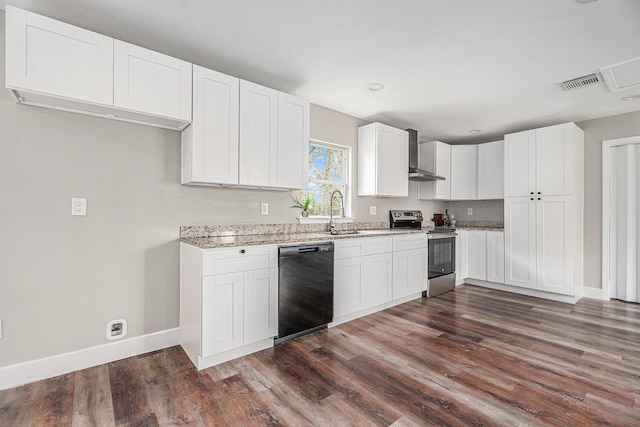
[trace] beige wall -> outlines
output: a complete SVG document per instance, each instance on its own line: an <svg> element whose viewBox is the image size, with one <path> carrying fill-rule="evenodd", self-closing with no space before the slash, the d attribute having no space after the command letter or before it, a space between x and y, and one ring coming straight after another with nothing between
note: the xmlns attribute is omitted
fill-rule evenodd
<svg viewBox="0 0 640 427"><path fill-rule="evenodd" d="M0 316L3 323L3 337L0 341L0 366L41 358L107 343L105 333L107 321L124 318L128 321L128 338L177 327L179 320L179 226L192 224L293 223L299 212L291 207L290 192L184 186L180 184L180 136L178 132L77 114L15 104L7 90L0 88ZM313 105L311 137L352 147L357 148L357 128L362 122L352 117ZM432 204L411 198L397 199L354 198L353 213L360 221L375 220L386 221L388 208L420 208L430 212ZM83 218L70 216L72 197L88 197L88 215ZM0 81L4 82L5 63L4 12L0 12ZM260 202L270 203L270 216L260 216ZM378 217L370 217L367 210L370 204L378 205Z"/></svg>
<svg viewBox="0 0 640 427"><path fill-rule="evenodd" d="M585 235L584 244L584 283L586 287L602 288L602 165L602 141L640 135L640 111L599 119L580 122L576 124L585 131L585 182L584 231Z"/></svg>

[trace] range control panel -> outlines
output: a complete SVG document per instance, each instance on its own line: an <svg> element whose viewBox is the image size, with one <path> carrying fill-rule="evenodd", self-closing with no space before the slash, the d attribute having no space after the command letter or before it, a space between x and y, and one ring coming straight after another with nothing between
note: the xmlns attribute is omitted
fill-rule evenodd
<svg viewBox="0 0 640 427"><path fill-rule="evenodd" d="M420 228L423 220L423 216L421 211L413 210L390 210L390 224L391 228L403 227Z"/></svg>

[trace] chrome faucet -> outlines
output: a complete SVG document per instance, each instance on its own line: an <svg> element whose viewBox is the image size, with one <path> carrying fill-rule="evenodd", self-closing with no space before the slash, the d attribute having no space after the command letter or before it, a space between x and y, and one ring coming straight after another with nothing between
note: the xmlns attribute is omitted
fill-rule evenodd
<svg viewBox="0 0 640 427"><path fill-rule="evenodd" d="M336 189L331 193L330 200L330 218L329 229L331 234L334 235L338 234L338 231L336 230L334 221L333 216L333 202L334 196L336 193L340 196L341 202L341 217L345 218L344 204L344 200L343 195L340 190Z"/></svg>

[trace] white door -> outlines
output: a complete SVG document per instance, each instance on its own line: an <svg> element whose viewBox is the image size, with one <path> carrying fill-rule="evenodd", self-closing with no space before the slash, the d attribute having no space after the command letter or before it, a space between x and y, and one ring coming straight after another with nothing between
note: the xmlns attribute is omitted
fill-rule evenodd
<svg viewBox="0 0 640 427"><path fill-rule="evenodd" d="M573 264L573 196L542 196L536 203L536 237L537 247L536 251L537 267L536 277L538 290L570 295L574 295Z"/></svg>
<svg viewBox="0 0 640 427"><path fill-rule="evenodd" d="M308 189L308 177L309 163L308 159L309 149L309 139L310 109L308 101L278 91L277 97L278 101L278 120L277 129L278 133L277 144L277 172L278 176L277 186L281 188L302 189Z"/></svg>
<svg viewBox="0 0 640 427"><path fill-rule="evenodd" d="M243 272L204 276L202 286L202 345L201 354L203 358L226 351L243 345L243 300L244 296L243 287Z"/></svg>
<svg viewBox="0 0 640 427"><path fill-rule="evenodd" d="M609 186L609 224L602 224L609 238L608 247L608 263L603 270L610 273L604 278L608 284L610 297L632 302L640 302L640 197L638 193L640 189L640 142L608 148L609 170L608 176Z"/></svg>
<svg viewBox="0 0 640 427"><path fill-rule="evenodd" d="M464 283L464 279L468 278L468 255L467 253L468 247L467 243L468 231L464 230L458 230L457 233L458 234L455 239L455 254L456 256L455 261L456 281L456 285Z"/></svg>
<svg viewBox="0 0 640 427"><path fill-rule="evenodd" d="M193 65L193 119L191 125L182 132L182 183L238 184L239 111L239 79L218 72Z"/></svg>
<svg viewBox="0 0 640 427"><path fill-rule="evenodd" d="M451 148L451 200L473 200L477 198L478 192L478 145L453 145Z"/></svg>
<svg viewBox="0 0 640 427"><path fill-rule="evenodd" d="M496 283L504 283L504 273L505 269L504 252L504 232L498 231L486 231L487 239L487 280Z"/></svg>
<svg viewBox="0 0 640 427"><path fill-rule="evenodd" d="M495 142L480 144L478 148L478 199L503 199L504 195L504 141L497 141Z"/></svg>
<svg viewBox="0 0 640 427"><path fill-rule="evenodd" d="M392 295L394 300L416 293L426 290L427 274L427 251L425 246L424 248L393 252L393 265L392 269L393 281L393 288Z"/></svg>
<svg viewBox="0 0 640 427"><path fill-rule="evenodd" d="M115 39L114 44L114 106L125 109L160 116L180 119L190 122L192 113L192 64L166 55L121 41Z"/></svg>
<svg viewBox="0 0 640 427"><path fill-rule="evenodd" d="M241 80L240 85L240 136L239 159L239 184L243 185L276 187L278 178L277 173L278 156L277 147L277 91L260 85Z"/></svg>
<svg viewBox="0 0 640 427"><path fill-rule="evenodd" d="M277 268L264 269L248 271L243 273L244 279L244 307L243 311L244 315L244 326L243 343L246 345L275 336L277 335L278 321L278 293L277 278L278 272Z"/></svg>
<svg viewBox="0 0 640 427"><path fill-rule="evenodd" d="M536 203L533 197L511 197L504 200L505 214L504 218L505 230L505 284L527 288L536 288Z"/></svg>
<svg viewBox="0 0 640 427"><path fill-rule="evenodd" d="M24 89L100 104L113 105L113 81L114 39L13 7L6 6L6 87Z"/></svg>
<svg viewBox="0 0 640 427"><path fill-rule="evenodd" d="M392 253L383 253L381 254L364 256L364 278L363 282L364 292L364 308L368 308L391 301L392 297L392 284L393 280L392 273Z"/></svg>
<svg viewBox="0 0 640 427"><path fill-rule="evenodd" d="M479 280L487 280L487 252L486 231L468 231L467 238L468 238L467 242L468 248L467 252L468 258L467 262L468 264L468 277Z"/></svg>
<svg viewBox="0 0 640 427"><path fill-rule="evenodd" d="M362 287L363 277L363 268L362 257L358 257L338 259L334 260L334 318L338 318L342 316L356 312L363 308L363 291Z"/></svg>
<svg viewBox="0 0 640 427"><path fill-rule="evenodd" d="M536 193L543 196L558 195L571 195L573 192L573 157L573 138L575 126L573 123L569 123L538 129L536 131Z"/></svg>
<svg viewBox="0 0 640 427"><path fill-rule="evenodd" d="M536 130L530 130L506 135L504 142L504 197L514 197L532 195L536 192Z"/></svg>

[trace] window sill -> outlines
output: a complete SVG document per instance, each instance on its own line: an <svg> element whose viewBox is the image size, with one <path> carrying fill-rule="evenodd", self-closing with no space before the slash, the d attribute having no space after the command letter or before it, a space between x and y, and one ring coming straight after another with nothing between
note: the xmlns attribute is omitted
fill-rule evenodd
<svg viewBox="0 0 640 427"><path fill-rule="evenodd" d="M297 219L300 224L320 224L324 223L328 224L330 221L330 217L318 216L313 217L298 217ZM351 223L355 221L355 217L334 217L334 223Z"/></svg>

